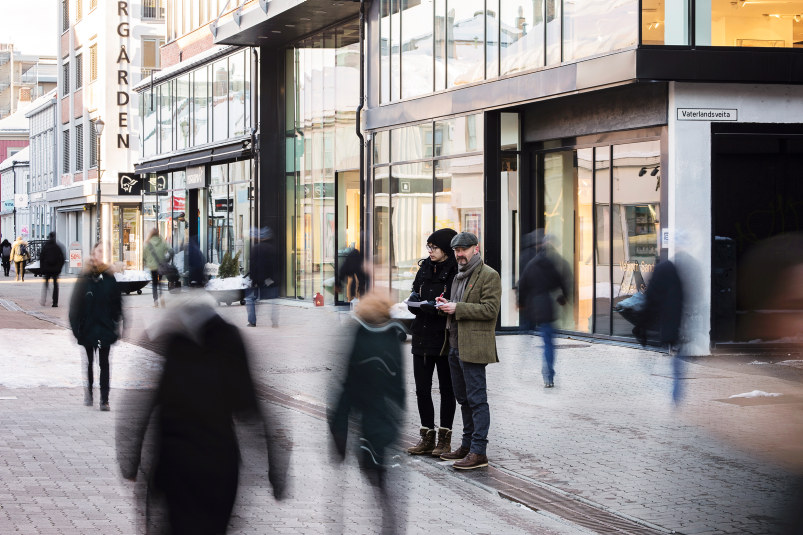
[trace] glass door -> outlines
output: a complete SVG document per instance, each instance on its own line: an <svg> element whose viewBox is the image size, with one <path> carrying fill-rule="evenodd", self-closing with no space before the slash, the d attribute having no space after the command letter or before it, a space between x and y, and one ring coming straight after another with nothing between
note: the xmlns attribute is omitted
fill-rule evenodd
<svg viewBox="0 0 803 535"><path fill-rule="evenodd" d="M333 287L337 286L336 282L339 275L339 270L347 253L350 248L358 248L360 243L360 197L359 170L336 172L336 187L335 240L334 246L337 253L337 260ZM349 295L348 287L343 287L341 292L334 292L335 304L343 304L349 302L353 296Z"/></svg>

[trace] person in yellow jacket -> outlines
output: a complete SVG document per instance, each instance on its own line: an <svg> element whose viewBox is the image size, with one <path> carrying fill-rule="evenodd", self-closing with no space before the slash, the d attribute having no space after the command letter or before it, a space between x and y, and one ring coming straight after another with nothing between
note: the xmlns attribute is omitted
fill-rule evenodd
<svg viewBox="0 0 803 535"><path fill-rule="evenodd" d="M23 239L22 236L18 236L14 243L12 245L11 260L15 263L16 281L22 280L24 283L24 271L26 263L30 260L30 255L28 249L28 242Z"/></svg>

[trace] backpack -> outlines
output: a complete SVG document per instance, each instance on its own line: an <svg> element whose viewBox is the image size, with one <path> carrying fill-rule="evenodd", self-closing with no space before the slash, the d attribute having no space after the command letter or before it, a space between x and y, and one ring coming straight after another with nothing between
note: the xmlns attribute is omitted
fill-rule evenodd
<svg viewBox="0 0 803 535"><path fill-rule="evenodd" d="M18 248L18 255L24 257L29 257L28 246L24 243L20 243L19 247Z"/></svg>
<svg viewBox="0 0 803 535"><path fill-rule="evenodd" d="M2 256L3 260L8 260L10 259L12 247L9 245L5 245L2 249Z"/></svg>

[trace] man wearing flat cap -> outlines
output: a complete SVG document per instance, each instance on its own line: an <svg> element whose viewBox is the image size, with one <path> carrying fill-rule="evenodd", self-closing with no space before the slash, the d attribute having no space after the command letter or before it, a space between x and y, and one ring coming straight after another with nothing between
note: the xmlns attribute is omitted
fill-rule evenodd
<svg viewBox="0 0 803 535"><path fill-rule="evenodd" d="M454 460L454 468L467 470L487 466L488 460L486 455L487 437L490 424L490 414L487 396L485 368L490 363L498 362L495 338L495 327L500 308L502 288L500 276L495 270L485 264L480 256L477 236L468 232L460 232L450 242L458 264L458 273L453 281L451 299L436 298L439 310L447 315L447 328L444 349L448 348L448 355L451 372L454 394L461 407L463 430L461 446L454 451L441 455L442 460Z"/></svg>

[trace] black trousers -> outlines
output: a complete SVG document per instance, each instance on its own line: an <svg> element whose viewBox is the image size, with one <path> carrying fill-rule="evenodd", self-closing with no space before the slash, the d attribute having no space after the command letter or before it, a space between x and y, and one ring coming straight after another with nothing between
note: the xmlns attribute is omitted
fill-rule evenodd
<svg viewBox="0 0 803 535"><path fill-rule="evenodd" d="M53 306L58 306L59 287L58 282L59 274L44 274L45 281L41 301L43 306L47 297L49 282L52 278L53 283L53 287L52 302Z"/></svg>
<svg viewBox="0 0 803 535"><path fill-rule="evenodd" d="M93 348L95 347L85 346L85 350L87 355L87 383L90 390L92 389L94 381L94 373L93 366L94 354L97 349L99 359L100 375L100 390L102 403L107 403L109 399L110 382L109 359L110 347Z"/></svg>
<svg viewBox="0 0 803 535"><path fill-rule="evenodd" d="M159 275L157 270L151 270L152 284L152 293L154 302L158 302L158 293L159 289L158 285L159 281Z"/></svg>
<svg viewBox="0 0 803 535"><path fill-rule="evenodd" d="M439 388L441 397L440 408L440 427L451 429L456 409L456 401L454 395L448 358L444 356L435 357L431 356L413 355L413 369L416 388L416 394L417 404L422 426L431 429L435 429L434 412L434 406L432 396L432 379L434 370L437 369Z"/></svg>
<svg viewBox="0 0 803 535"><path fill-rule="evenodd" d="M9 259L8 261L3 261L2 264L4 272L4 274L7 278L9 275L11 263Z"/></svg>

